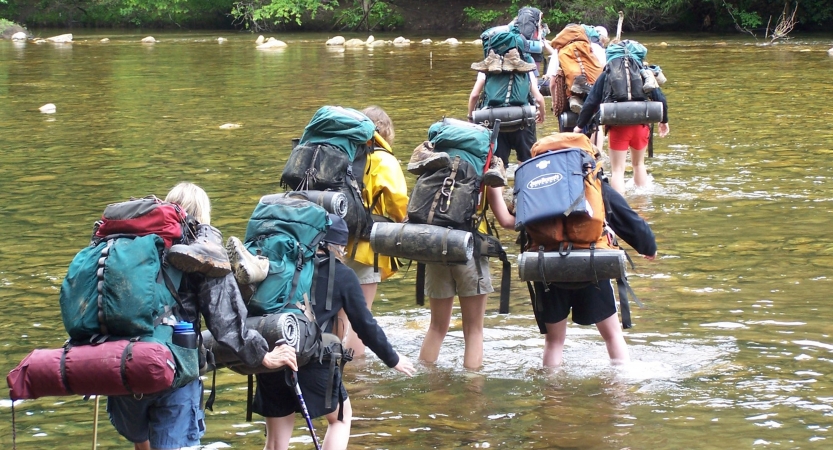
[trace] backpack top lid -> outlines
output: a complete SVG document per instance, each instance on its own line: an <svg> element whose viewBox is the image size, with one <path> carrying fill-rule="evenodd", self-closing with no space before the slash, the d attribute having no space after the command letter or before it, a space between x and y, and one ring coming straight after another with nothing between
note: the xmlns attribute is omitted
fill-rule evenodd
<svg viewBox="0 0 833 450"><path fill-rule="evenodd" d="M489 149L491 138L490 130L482 126L456 119L446 118L431 125L428 134L428 139L433 143L435 152L444 151L452 157L459 156L473 167L478 174L482 175Z"/></svg>
<svg viewBox="0 0 833 450"><path fill-rule="evenodd" d="M573 24L567 26L554 37L551 41L552 48L562 48L574 41L585 42L589 45L590 44L590 40L585 29L582 25Z"/></svg>
<svg viewBox="0 0 833 450"><path fill-rule="evenodd" d="M503 55L511 49L515 48L523 54L525 45L524 36L521 34L517 25L504 25L490 28L483 32L480 37L483 44L484 57L488 56L490 50L494 50L496 54Z"/></svg>
<svg viewBox="0 0 833 450"><path fill-rule="evenodd" d="M540 23L542 14L540 10L536 8L527 6L519 9L517 16L513 22L518 26L520 32L526 39L533 40L539 39Z"/></svg>
<svg viewBox="0 0 833 450"><path fill-rule="evenodd" d="M285 234L291 236L295 240L307 246L307 250L313 250L317 244L317 240L323 237L331 223L327 211L322 207L305 199L289 197L279 194L271 194L262 197L255 208L248 222L245 237L245 242L251 242L261 237L266 237L276 234Z"/></svg>
<svg viewBox="0 0 833 450"><path fill-rule="evenodd" d="M638 61L639 65L641 66L647 54L647 48L638 42L631 40L625 40L618 43L609 45L606 50L606 62L608 63L614 59L621 57L628 56Z"/></svg>
<svg viewBox="0 0 833 450"><path fill-rule="evenodd" d="M535 157L548 151L556 151L571 148L578 148L593 156L594 160L600 156L599 152L592 144L589 138L584 133L565 132L561 133L554 133L543 137L534 144L531 149L531 156Z"/></svg>
<svg viewBox="0 0 833 450"><path fill-rule="evenodd" d="M338 106L322 106L314 115L306 127L300 139L300 144L317 143L328 143L339 147L348 154L350 161L355 159L358 146L366 143L373 138L376 127L373 121L357 110Z"/></svg>
<svg viewBox="0 0 833 450"><path fill-rule="evenodd" d="M186 213L179 205L163 201L152 194L146 197L110 204L105 208L99 225L95 231L95 238L105 238L118 235L144 236L154 234L162 238L166 248L183 237L183 228L186 222Z"/></svg>

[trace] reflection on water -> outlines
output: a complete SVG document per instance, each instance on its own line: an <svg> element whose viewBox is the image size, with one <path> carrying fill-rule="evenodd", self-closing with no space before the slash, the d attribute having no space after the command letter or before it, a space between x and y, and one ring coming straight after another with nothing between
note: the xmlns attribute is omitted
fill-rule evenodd
<svg viewBox="0 0 833 450"><path fill-rule="evenodd" d="M491 298L487 312L484 368L473 372L462 370L463 342L459 321L454 323L436 365L420 365L417 377L406 379L371 356L348 365L346 377L355 412L351 448L746 448L753 447L824 448L833 422L833 345L828 294L833 244L828 232L831 209L831 113L824 94L830 90L829 36L802 38L771 46L758 46L742 37L636 36L649 47L648 60L664 68L672 134L655 142L655 157L648 161L653 187L627 191L632 205L653 224L661 255L655 263L639 259L629 278L646 307L633 309L636 327L625 332L634 362L624 367L611 368L602 339L593 327L569 327L564 366L556 371L540 369L543 340L535 328L525 285L513 282L511 315L497 315L497 297ZM215 222L227 235L242 235L246 219L260 195L278 190L278 177L291 145L316 109L326 103L360 108L375 103L386 109L396 125L395 153L404 164L432 122L444 116L463 117L474 76L468 65L482 54L476 46L419 45L354 49L326 48L323 35L280 35L289 46L278 51L256 51L251 35L231 35L219 46L213 33L160 33L154 46L138 44L143 35L91 33L64 45L0 42L0 131L4 137L0 170L0 313L9 319L1 323L0 366L8 371L33 348L57 348L65 338L56 298L69 261L85 243L93 222L107 203L152 193L162 195L179 180L200 183L213 199ZM92 437L93 402L70 396L17 403L17 437L21 448L87 448ZM415 360L429 319L427 309L413 305L414 272L405 270L381 286L374 308L397 350ZM245 423L245 377L221 371L217 376L218 397L204 442L211 448L263 446L263 421ZM98 439L103 448L126 448L101 411ZM299 418L291 446L309 449L312 441ZM10 419L0 421L0 445L10 447ZM39 106L56 103L57 114L39 114ZM512 233L502 233L504 243L515 252ZM538 135L556 130L551 116ZM12 403L4 400L0 409L6 418ZM241 124L239 129L219 129L225 123ZM319 436L327 424L316 420Z"/></svg>

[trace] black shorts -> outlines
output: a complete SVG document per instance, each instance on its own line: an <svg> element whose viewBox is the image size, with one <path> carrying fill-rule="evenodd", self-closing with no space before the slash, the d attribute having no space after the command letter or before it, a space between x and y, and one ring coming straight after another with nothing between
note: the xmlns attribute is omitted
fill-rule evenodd
<svg viewBox="0 0 833 450"><path fill-rule="evenodd" d="M312 418L323 416L336 410L343 401L347 399L347 392L343 385L339 368L337 366L333 383L333 390L331 408L325 408L325 396L327 385L329 381L329 364L326 360L323 364L316 361L309 363L299 369L298 378L302 393L309 413ZM286 371L257 374L257 385L252 408L253 412L265 417L284 417L302 411L294 387L289 386L286 380Z"/></svg>
<svg viewBox="0 0 833 450"><path fill-rule="evenodd" d="M500 132L497 139L497 147L494 153L503 160L505 168L509 163L509 159L512 149L515 149L517 161L522 162L531 158L531 149L536 141L536 126L532 126L509 132Z"/></svg>
<svg viewBox="0 0 833 450"><path fill-rule="evenodd" d="M541 334L546 334L546 324L552 324L557 323L567 318L572 310L572 321L580 325L593 325L606 319L617 312L616 303L611 280L604 280L596 284L592 284L576 289L569 289L549 284L549 291L545 291L543 283L538 282L534 283L535 294L541 296L540 302L533 301L535 316ZM539 302L542 310L539 311Z"/></svg>

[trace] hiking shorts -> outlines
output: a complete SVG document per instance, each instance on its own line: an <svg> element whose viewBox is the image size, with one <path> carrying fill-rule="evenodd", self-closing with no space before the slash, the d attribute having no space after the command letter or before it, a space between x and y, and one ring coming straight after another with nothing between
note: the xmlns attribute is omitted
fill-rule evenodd
<svg viewBox="0 0 833 450"><path fill-rule="evenodd" d="M340 370L336 367L333 383L331 408L325 408L325 399L326 391L329 381L329 361L319 362L315 359L299 369L297 377L305 403L311 418L323 416L336 410L343 401L347 399L347 392L343 385ZM252 411L265 417L283 417L302 412L299 401L293 386L287 384L285 371L256 374L257 386L252 407Z"/></svg>
<svg viewBox="0 0 833 450"><path fill-rule="evenodd" d="M531 158L531 149L536 141L536 127L532 126L509 132L500 132L498 135L495 155L503 159L504 167L508 167L511 150L515 149L517 162L523 162Z"/></svg>
<svg viewBox="0 0 833 450"><path fill-rule="evenodd" d="M446 298L451 298L456 295L460 297L467 297L490 293L494 291L491 280L488 256L479 258L483 277L478 276L477 262L473 259L469 260L467 264L446 266L441 264L426 264L425 281L425 295L429 298L439 299Z"/></svg>
<svg viewBox="0 0 833 450"><path fill-rule="evenodd" d="M205 432L204 411L199 407L203 388L201 380L196 380L177 389L160 394L146 395L137 400L133 395L122 396L109 396L107 402L107 409L112 424L121 435L133 443L139 443L149 440L152 449L172 449L200 445L200 439Z"/></svg>
<svg viewBox="0 0 833 450"><path fill-rule="evenodd" d="M361 263L351 259L346 259L345 264L355 272L359 280L360 284L372 284L381 282L381 272L376 272L373 266Z"/></svg>
<svg viewBox="0 0 833 450"><path fill-rule="evenodd" d="M630 148L637 150L644 150L648 146L650 134L650 125L639 124L637 125L621 125L609 126L609 133L608 137L609 143L609 149L617 151L626 151Z"/></svg>
<svg viewBox="0 0 833 450"><path fill-rule="evenodd" d="M574 323L581 325L593 325L606 319L617 312L616 301L611 280L602 280L597 284L592 284L576 289L561 288L550 284L549 291L545 291L543 283L538 282L534 283L535 293L543 296L543 311L538 310L537 302L533 301L533 308L536 320L541 334L546 334L546 324L552 324L557 323L567 318L572 310L572 319Z"/></svg>

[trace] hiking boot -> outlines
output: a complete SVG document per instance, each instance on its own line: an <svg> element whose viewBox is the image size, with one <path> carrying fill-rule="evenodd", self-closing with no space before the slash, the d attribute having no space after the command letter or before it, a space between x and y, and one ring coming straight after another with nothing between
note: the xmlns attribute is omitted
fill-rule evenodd
<svg viewBox="0 0 833 450"><path fill-rule="evenodd" d="M573 113L579 114L581 111L583 104L583 99L579 98L579 97L574 95L570 97L569 101L569 105L570 109Z"/></svg>
<svg viewBox="0 0 833 450"><path fill-rule="evenodd" d="M501 72L501 58L492 50L490 50L486 58L480 62L476 62L471 65L471 68L479 72Z"/></svg>
<svg viewBox="0 0 833 450"><path fill-rule="evenodd" d="M223 277L232 271L228 257L222 245L222 235L219 230L209 225L197 224L196 238L192 243L172 245L167 254L167 261L176 268L186 273L200 273L212 278Z"/></svg>
<svg viewBox="0 0 833 450"><path fill-rule="evenodd" d="M407 167L407 171L418 176L426 172L437 170L444 167L447 167L451 160L449 156L446 152L434 152L432 142L426 141L415 148Z"/></svg>
<svg viewBox="0 0 833 450"><path fill-rule="evenodd" d="M505 168L501 158L493 156L489 168L485 173L483 177L483 181L484 185L492 187L502 187L507 185Z"/></svg>
<svg viewBox="0 0 833 450"><path fill-rule="evenodd" d="M656 79L652 70L648 69L643 69L640 71L643 81L643 92L648 93L659 87Z"/></svg>
<svg viewBox="0 0 833 450"><path fill-rule="evenodd" d="M522 59L518 50L513 48L504 55L502 69L504 71L527 72L533 71L538 67L533 63L528 63Z"/></svg>
<svg viewBox="0 0 833 450"><path fill-rule="evenodd" d="M254 255L246 249L241 241L236 236L231 236L226 243L226 249L233 274L239 285L245 285L259 283L265 279L268 274L269 268L269 259L260 255Z"/></svg>

